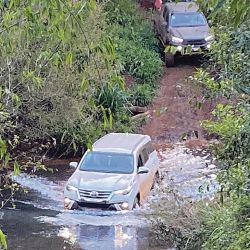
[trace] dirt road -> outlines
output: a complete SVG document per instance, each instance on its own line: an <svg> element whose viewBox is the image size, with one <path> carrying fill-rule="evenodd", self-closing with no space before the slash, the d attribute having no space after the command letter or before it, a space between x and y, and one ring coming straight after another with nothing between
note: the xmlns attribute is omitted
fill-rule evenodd
<svg viewBox="0 0 250 250"><path fill-rule="evenodd" d="M142 133L150 135L155 142L173 143L185 139L185 140L196 137L200 139L206 139L206 132L200 126L201 121L209 118L211 110L214 108L214 104L210 101L206 101L199 110L196 105L202 98L202 90L199 86L195 85L193 81L188 78L194 74L196 68L200 67L199 58L192 58L188 57L180 60L176 67L170 68L165 68L165 71L160 83L159 89L153 102L148 108L150 111L150 117L146 124L142 128Z"/></svg>

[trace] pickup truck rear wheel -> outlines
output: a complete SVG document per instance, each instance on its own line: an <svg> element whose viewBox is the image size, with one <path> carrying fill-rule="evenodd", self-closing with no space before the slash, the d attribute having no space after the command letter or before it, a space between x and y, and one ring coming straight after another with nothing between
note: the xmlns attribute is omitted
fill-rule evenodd
<svg viewBox="0 0 250 250"><path fill-rule="evenodd" d="M165 62L166 66L171 67L173 67L175 62L175 55L171 53L166 52L165 55Z"/></svg>

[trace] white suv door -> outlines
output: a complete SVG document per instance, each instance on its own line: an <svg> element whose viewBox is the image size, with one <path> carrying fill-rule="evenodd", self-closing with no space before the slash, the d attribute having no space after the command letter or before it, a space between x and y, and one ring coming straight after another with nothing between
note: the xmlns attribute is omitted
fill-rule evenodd
<svg viewBox="0 0 250 250"><path fill-rule="evenodd" d="M147 173L142 174L138 174L140 194L140 197L143 201L149 192L152 186L153 179L154 177L154 173L153 169L151 165L152 165L151 159L149 157L147 149L144 147L140 153L138 157L138 163L137 168L139 171L140 167L144 167L148 168L149 172Z"/></svg>

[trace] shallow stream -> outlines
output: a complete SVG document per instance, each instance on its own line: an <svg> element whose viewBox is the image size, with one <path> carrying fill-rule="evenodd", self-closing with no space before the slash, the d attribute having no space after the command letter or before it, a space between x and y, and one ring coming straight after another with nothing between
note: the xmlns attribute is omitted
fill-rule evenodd
<svg viewBox="0 0 250 250"><path fill-rule="evenodd" d="M185 201L193 201L205 198L212 199L217 186L215 179L216 175L216 167L209 152L201 149L192 152L181 144L177 144L172 148L159 152L159 156L161 160L162 179L158 186L154 189L148 198L148 201L140 208L136 210L128 212L122 211L123 212L107 211L87 208L80 211L68 211L63 209L63 190L67 179L72 174L73 170L68 167L68 161L58 167L58 171L51 173L46 172L40 175L32 175L22 174L14 179L28 190L29 193L17 196L15 202L15 207L8 207L0 211L0 224L8 238L9 249L37 249L41 250L82 249L90 250L95 249L111 250L115 249L134 250L142 250L149 249L151 250L162 249L152 245L150 237L150 222L149 218L151 212L150 205L157 202L163 197L173 198L170 194L170 189Z"/></svg>

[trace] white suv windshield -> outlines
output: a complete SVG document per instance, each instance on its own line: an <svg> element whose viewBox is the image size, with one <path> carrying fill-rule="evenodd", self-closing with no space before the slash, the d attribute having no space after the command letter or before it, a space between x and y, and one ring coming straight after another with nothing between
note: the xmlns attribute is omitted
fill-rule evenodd
<svg viewBox="0 0 250 250"><path fill-rule="evenodd" d="M87 153L82 162L79 169L83 171L95 172L114 173L129 174L133 172L134 168L133 160L133 156L129 154L108 153L100 152L93 152L93 151Z"/></svg>
<svg viewBox="0 0 250 250"><path fill-rule="evenodd" d="M206 20L203 14L201 13L175 13L171 15L171 26L174 27L187 27L202 26L207 25Z"/></svg>

